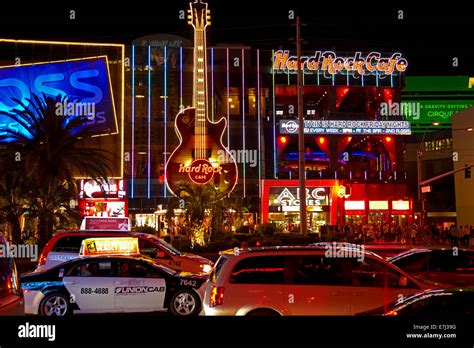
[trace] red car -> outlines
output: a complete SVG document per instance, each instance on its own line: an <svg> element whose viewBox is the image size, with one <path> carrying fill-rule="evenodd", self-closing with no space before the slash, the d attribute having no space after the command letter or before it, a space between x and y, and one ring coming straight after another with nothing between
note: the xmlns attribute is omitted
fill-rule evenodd
<svg viewBox="0 0 474 348"><path fill-rule="evenodd" d="M52 237L43 250L39 259L37 271L45 270L64 262L78 257L83 239L102 237L134 237L139 239L139 250L142 255L153 259L158 263L178 271L182 271L194 273L202 273L211 274L213 267L213 262L203 257L187 253L180 252L171 245L154 235L150 234L135 232L95 231L67 231L58 233Z"/></svg>

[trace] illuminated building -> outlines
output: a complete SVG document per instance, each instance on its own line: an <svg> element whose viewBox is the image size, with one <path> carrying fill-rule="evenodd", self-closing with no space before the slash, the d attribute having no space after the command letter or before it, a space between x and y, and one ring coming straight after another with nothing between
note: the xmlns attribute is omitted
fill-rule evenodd
<svg viewBox="0 0 474 348"><path fill-rule="evenodd" d="M401 117L381 116L380 110L381 103L399 102L404 73L395 71L389 75L378 71L365 75L342 73L332 75L326 72L308 71L304 74L304 114L307 121L339 121L331 131L343 132L345 121L352 129L353 133L345 135L317 134L317 129L310 130L306 137L306 173L314 188L318 188L317 181L323 180L332 199L327 201L327 207L312 208L310 226L315 229L324 224L363 223L402 223L411 221L413 195L408 192L407 177L403 161L403 138L411 131ZM291 121L296 119L296 74L287 69L277 71L273 66L274 51L253 49L243 46L226 46L218 45L208 48L208 98L209 120L215 120L223 116L228 120L229 128L222 141L235 158L239 169L239 180L234 193L242 198L242 203L252 212L259 215L262 222L271 221L284 224L289 221L297 223L297 211L271 211L279 208L269 202L265 192L267 182L279 188L292 187L297 177L297 140ZM130 213L153 214L159 206L166 208L170 194L164 181L165 158L179 144L174 128L174 119L181 107L192 106L192 42L180 37L169 35L152 35L134 41L133 45L127 48L131 63L126 72L128 84L126 102L127 124L131 125L126 135L126 152L130 153L130 163L126 164ZM334 192L340 186L345 186L350 193L341 198ZM356 133L359 128L369 127L371 132ZM381 121L381 126L366 121ZM393 54L380 54L389 59ZM394 129L386 126L393 121ZM344 57L353 57L348 52Z"/></svg>

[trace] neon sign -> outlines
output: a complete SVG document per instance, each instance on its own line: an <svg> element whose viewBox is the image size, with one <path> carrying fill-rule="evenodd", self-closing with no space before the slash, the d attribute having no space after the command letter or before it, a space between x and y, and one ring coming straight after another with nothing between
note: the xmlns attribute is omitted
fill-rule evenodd
<svg viewBox="0 0 474 348"><path fill-rule="evenodd" d="M304 133L312 135L323 134L341 134L376 135L411 135L411 124L407 121L382 121L360 120L304 120ZM297 122L293 120L280 120L280 134L296 134L299 127Z"/></svg>
<svg viewBox="0 0 474 348"><path fill-rule="evenodd" d="M272 202L271 200L269 205L290 206L300 206L300 193L299 188L291 188L285 187ZM325 187L319 187L315 188L306 188L306 206L320 206L329 204L329 188ZM271 188L271 194L275 194L274 190L278 188Z"/></svg>
<svg viewBox="0 0 474 348"><path fill-rule="evenodd" d="M377 52L372 52L364 56L361 52L356 52L353 57L342 57L331 51L316 51L313 56L302 56L299 65L304 72L312 72L319 71L326 72L332 75L350 72L360 75L378 74L387 75L392 75L405 72L408 65L407 59L403 58L401 53L394 53L389 57L383 57L381 53ZM296 72L298 68L298 61L297 56L291 56L288 50L280 50L275 52L273 59L273 68L275 72L285 72L292 71Z"/></svg>
<svg viewBox="0 0 474 348"><path fill-rule="evenodd" d="M126 193L124 189L124 184L122 179L109 179L109 182L95 181L97 180L80 180L80 188L79 197L88 199L89 198L122 198L126 196Z"/></svg>
<svg viewBox="0 0 474 348"><path fill-rule="evenodd" d="M5 67L0 67L0 111L10 112L18 107L18 103L14 103L13 99L18 99L29 108L29 100L34 94L40 97L44 94L53 97L60 96L69 100L77 100L85 105L94 104L94 114L89 116L83 127L101 125L96 127L98 135L118 133L117 122L108 69L107 57L97 57L78 60L42 63ZM22 131L22 127L6 115L0 115L0 135L5 135L4 129ZM70 116L68 112L64 112L65 116ZM6 143L11 139L5 139Z"/></svg>
<svg viewBox="0 0 474 348"><path fill-rule="evenodd" d="M215 173L222 175L222 166L213 166L208 160L204 159L196 159L188 166L182 163L179 166L178 173L188 173L189 177L194 183L199 184L205 184L209 182L213 177Z"/></svg>

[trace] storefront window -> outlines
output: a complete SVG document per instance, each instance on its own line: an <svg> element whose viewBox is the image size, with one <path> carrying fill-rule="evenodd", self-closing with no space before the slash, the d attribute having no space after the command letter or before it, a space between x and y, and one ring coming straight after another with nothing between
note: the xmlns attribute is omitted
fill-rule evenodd
<svg viewBox="0 0 474 348"><path fill-rule="evenodd" d="M355 225L362 224L363 221L362 216L363 215L346 215L345 218L345 223L351 225Z"/></svg>

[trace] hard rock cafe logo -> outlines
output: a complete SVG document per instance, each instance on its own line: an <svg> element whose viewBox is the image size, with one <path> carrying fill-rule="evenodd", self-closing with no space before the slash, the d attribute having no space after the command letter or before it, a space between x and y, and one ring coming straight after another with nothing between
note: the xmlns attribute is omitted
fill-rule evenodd
<svg viewBox="0 0 474 348"><path fill-rule="evenodd" d="M215 173L222 174L222 167L219 165L214 167L208 160L204 159L195 159L191 164L187 166L181 163L179 166L179 173L188 173L189 177L194 183L199 184L205 184L209 182L213 177Z"/></svg>

